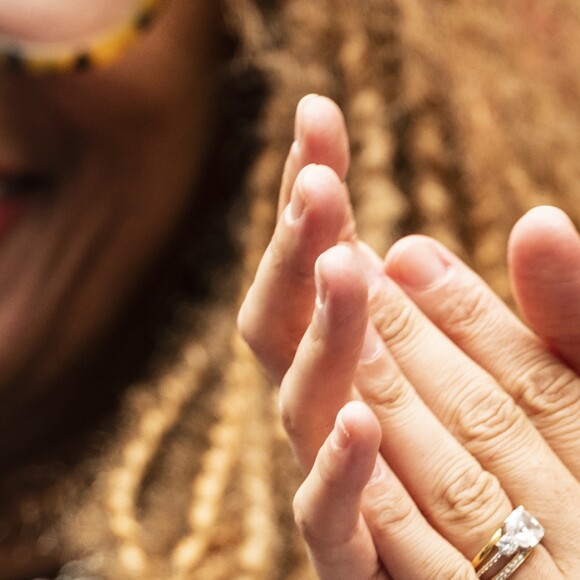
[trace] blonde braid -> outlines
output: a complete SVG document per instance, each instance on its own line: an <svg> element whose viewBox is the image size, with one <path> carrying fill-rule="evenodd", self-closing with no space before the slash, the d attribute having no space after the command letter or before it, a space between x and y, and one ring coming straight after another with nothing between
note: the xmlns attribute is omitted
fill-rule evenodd
<svg viewBox="0 0 580 580"><path fill-rule="evenodd" d="M188 522L192 532L182 539L173 550L170 559L174 578L186 578L199 563L207 551L219 512L222 505L226 488L240 450L241 435L249 412L249 401L239 379L239 368L242 364L235 357L239 340L235 334L234 341L234 360L228 367L224 378L225 390L220 397L218 405L218 419L211 429L209 435L210 446L201 459L201 468L192 485L193 500L188 511Z"/></svg>
<svg viewBox="0 0 580 580"><path fill-rule="evenodd" d="M246 494L246 531L251 533L238 550L238 562L246 573L266 578L273 560L275 517L272 507L272 488L267 483L269 475L264 465L268 446L260 451L247 449L249 445L256 445L256 434L249 437L245 449L240 449L242 429L257 431L265 445L272 426L268 416L254 408L263 394L264 377L253 356L238 334L234 333L232 340L232 359L224 374L225 391L219 403L220 418L210 436L213 446L206 453L202 462L203 468L194 483L194 499L189 511L192 534L181 540L172 553L172 568L180 578L195 569L208 549L220 502L226 489L227 477L232 472L234 456L241 454L242 479ZM248 181L248 196L250 200L249 219L239 235L244 247L237 304L240 305L254 276L258 264L269 241L275 220L275 206L271 192L276 190L285 154L281 148L267 148L258 158ZM256 491L256 475L250 477L249 469L255 470L262 465L261 475L265 478L265 486ZM253 11L250 30L265 30L257 11ZM244 454L256 453L261 464L249 466ZM264 50L263 44L268 43L267 37L262 35L262 46L256 46L255 38L251 45L252 51ZM265 127L274 108L270 106L266 112ZM255 540L262 538L261 545L257 550ZM255 521L260 524L257 530ZM249 422L250 416L255 422Z"/></svg>
<svg viewBox="0 0 580 580"><path fill-rule="evenodd" d="M272 576L279 544L276 526L272 467L273 447L273 418L270 413L268 391L264 381L256 381L254 377L247 377L255 380L249 384L248 401L249 412L247 420L249 426L240 456L241 476L241 484L246 510L244 516L244 540L238 552L240 579L269 580Z"/></svg>
<svg viewBox="0 0 580 580"><path fill-rule="evenodd" d="M366 10L362 10L346 0L339 0L337 8L342 11L343 37L342 47L339 53L345 93L344 109L352 145L353 161L350 176L351 194L357 219L357 225L362 238L382 254L396 238L401 223L409 209L407 200L393 179L393 165L396 154L396 139L393 133L393 110L399 82L399 65L396 44L398 23L397 12L390 3L369 2ZM360 66L364 61L369 66Z"/></svg>
<svg viewBox="0 0 580 580"><path fill-rule="evenodd" d="M436 118L435 109L416 113L405 137L408 157L413 162L413 173L408 179L409 194L413 205L415 218L414 228L416 233L422 233L438 239L453 251L465 258L464 224L466 207L464 201L464 194L459 177L459 169L456 165L457 156L452 140L444 135L441 120ZM439 108L444 110L444 104L440 101ZM447 123L453 122L448 116Z"/></svg>
<svg viewBox="0 0 580 580"><path fill-rule="evenodd" d="M199 384L198 378L206 371L208 363L208 356L204 348L198 344L192 344L187 347L180 363L173 373L162 379L157 388L159 400L145 404L144 397L139 399L140 417L134 434L120 450L123 463L111 471L108 480L109 491L104 502L109 510L109 524L112 535L118 542L118 558L121 566L127 573L138 576L143 574L148 565L148 557L142 545L141 528L136 516L136 497L147 469L158 452L164 437L176 423L186 402L194 396Z"/></svg>

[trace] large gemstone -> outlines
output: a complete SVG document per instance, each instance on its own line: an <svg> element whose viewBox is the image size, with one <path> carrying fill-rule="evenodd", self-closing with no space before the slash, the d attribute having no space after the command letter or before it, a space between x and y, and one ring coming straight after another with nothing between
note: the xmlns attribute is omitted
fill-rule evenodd
<svg viewBox="0 0 580 580"><path fill-rule="evenodd" d="M518 506L508 517L505 521L503 527L503 534L497 544L498 551L504 556L512 556L519 548L524 549L533 548L540 542L544 535L544 530L540 523L528 512L522 506Z"/></svg>

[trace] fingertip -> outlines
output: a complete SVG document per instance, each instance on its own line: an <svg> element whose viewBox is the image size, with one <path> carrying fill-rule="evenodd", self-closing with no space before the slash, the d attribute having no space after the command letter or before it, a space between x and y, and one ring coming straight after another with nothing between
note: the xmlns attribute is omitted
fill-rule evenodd
<svg viewBox="0 0 580 580"><path fill-rule="evenodd" d="M367 450L368 454L372 457L378 453L381 437L381 428L378 420L370 408L363 401L350 401L341 409L337 417L337 426L348 434L349 442L354 445L359 446Z"/></svg>
<svg viewBox="0 0 580 580"><path fill-rule="evenodd" d="M323 252L318 258L315 265L315 274L319 284L326 289L331 289L334 300L346 304L350 301L354 307L354 304L366 304L368 296L367 282L363 271L357 261L355 251L348 244L339 244Z"/></svg>
<svg viewBox="0 0 580 580"><path fill-rule="evenodd" d="M566 213L558 208L550 206L539 206L529 211L519 219L512 229L508 244L508 258L512 267L519 268L533 268L536 272L538 267L549 268L554 265L554 259L559 260L577 256L580 239L574 225Z"/></svg>
<svg viewBox="0 0 580 580"><path fill-rule="evenodd" d="M572 221L561 209L542 205L529 211L515 225L510 236L508 257L511 280L515 298L522 316L535 332L549 344L551 348L576 368L579 357L576 345L580 311L577 307L580 290L580 237Z"/></svg>
<svg viewBox="0 0 580 580"><path fill-rule="evenodd" d="M322 451L318 467L323 470L326 482L331 485L339 485L349 490L353 494L360 494L372 476L374 469L382 435L378 420L367 405L360 401L350 401L341 409L337 415L333 429Z"/></svg>
<svg viewBox="0 0 580 580"><path fill-rule="evenodd" d="M295 136L300 145L302 159L310 162L328 166L335 170L341 181L345 181L350 161L350 155L346 125L342 112L336 103L327 97L311 94L303 98L300 102L297 109L295 129Z"/></svg>
<svg viewBox="0 0 580 580"><path fill-rule="evenodd" d="M330 189L334 192L342 187L342 183L336 172L330 166L313 163L310 163L300 171L297 179L296 186L298 189L314 195L318 192Z"/></svg>
<svg viewBox="0 0 580 580"><path fill-rule="evenodd" d="M443 245L431 238L421 235L411 235L399 240L391 247L385 259L385 272L397 282L408 288L419 290L431 289L442 282L450 270L450 263L453 258Z"/></svg>
<svg viewBox="0 0 580 580"><path fill-rule="evenodd" d="M339 272L352 273L361 271L359 270L354 250L347 244L338 244L321 253L317 261L317 268L320 273L329 276L335 271Z"/></svg>
<svg viewBox="0 0 580 580"><path fill-rule="evenodd" d="M315 229L314 233L322 230L320 220L324 220L324 228L335 230L337 236L346 219L347 211L347 200L343 192L343 185L336 173L330 167L314 164L310 164L302 169L298 175L291 194L290 209L287 213L290 222L295 222L308 212L309 221Z"/></svg>
<svg viewBox="0 0 580 580"><path fill-rule="evenodd" d="M513 229L533 224L533 227L546 228L561 227L562 225L573 228L573 223L567 214L561 209L555 206L541 205L543 206L537 206L527 211L518 221Z"/></svg>
<svg viewBox="0 0 580 580"><path fill-rule="evenodd" d="M518 301L525 311L524 316L531 314L527 307L527 300L538 293L553 292L552 284L562 287L571 282L575 285L579 283L578 274L580 270L580 237L573 223L565 212L555 207L541 206L528 211L515 225L510 236L508 246L508 260L512 284Z"/></svg>

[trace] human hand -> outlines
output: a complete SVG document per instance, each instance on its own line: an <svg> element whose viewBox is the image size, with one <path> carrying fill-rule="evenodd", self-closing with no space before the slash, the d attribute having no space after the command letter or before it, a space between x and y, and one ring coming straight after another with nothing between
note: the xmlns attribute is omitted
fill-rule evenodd
<svg viewBox="0 0 580 580"><path fill-rule="evenodd" d="M301 244L299 228L283 233L288 224L280 221L275 261L265 262L241 323L254 306L262 311L262 321L271 319L267 329L254 325L251 341L261 345L257 352L275 374L284 372L284 356L270 354L286 348L293 363L284 380L281 396L286 423L297 454L309 474L296 499L297 515L322 578L365 578L388 574L394 578L476 577L469 561L514 506L513 502L523 503L546 525L547 537L521 572L529 577L572 577L578 565L578 463L578 379L545 349L458 260L434 245L446 260L444 283L424 284L429 269L413 263L432 241L413 237L394 246L385 265L391 279L384 276L381 262L361 246L333 248L318 259L319 304L293 359L299 328L313 314L314 284L307 263L291 252ZM267 302L254 302L274 280L279 284L277 297L292 296L293 304L304 308L300 317L284 312L286 322L294 323L294 334L263 340L281 330L268 315ZM328 219L322 207L309 208L307 196L302 231L325 231L326 240L340 241L343 224L351 224L348 208L338 213L344 220ZM361 403L349 403L341 412L332 436L322 445L339 408L353 396L353 381L376 415ZM380 334L369 324L362 356L359 360L367 319L366 281L370 283L370 311ZM409 272L423 275L418 287L405 281L405 265ZM431 323L408 298L407 293L424 309ZM339 200L342 186L328 180ZM549 381L567 386L556 394ZM376 460L379 472L367 483ZM462 352L433 322L457 342ZM512 401L521 392L520 407ZM552 393L547 404L541 393ZM310 287L310 301L302 289ZM406 294L392 279L404 285Z"/></svg>

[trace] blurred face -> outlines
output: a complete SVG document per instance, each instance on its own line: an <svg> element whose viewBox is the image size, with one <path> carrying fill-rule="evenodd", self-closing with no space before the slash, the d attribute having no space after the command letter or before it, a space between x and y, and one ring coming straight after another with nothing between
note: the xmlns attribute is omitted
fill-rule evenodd
<svg viewBox="0 0 580 580"><path fill-rule="evenodd" d="M212 47L217 36L217 3L213 0L171 0L153 27L112 66L86 73L37 78L0 73L0 401L22 388L39 388L66 367L115 317L155 255L172 234L200 168L210 132L211 72L215 67ZM10 6L22 6L22 0L5 1L0 8L0 28L24 26ZM26 0L42 24L44 0ZM105 1L94 6L110 5L112 11L126 0ZM96 15L107 21L107 12Z"/></svg>

